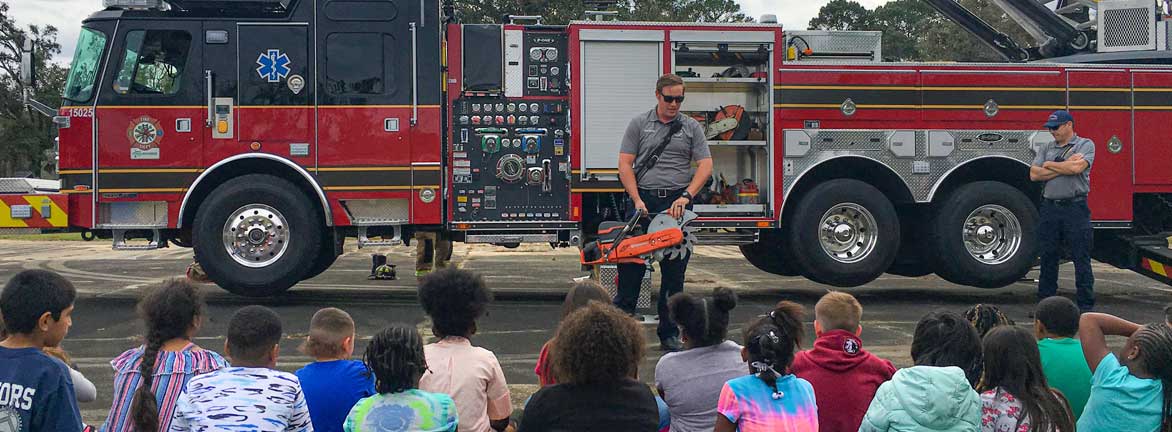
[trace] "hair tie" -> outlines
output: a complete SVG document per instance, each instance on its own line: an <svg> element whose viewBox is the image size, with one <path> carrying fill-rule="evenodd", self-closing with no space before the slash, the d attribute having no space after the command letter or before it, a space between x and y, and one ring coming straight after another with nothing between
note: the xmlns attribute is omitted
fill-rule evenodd
<svg viewBox="0 0 1172 432"><path fill-rule="evenodd" d="M780 342L779 338L775 332L774 330L770 330L767 335L770 339L775 344Z"/></svg>
<svg viewBox="0 0 1172 432"><path fill-rule="evenodd" d="M750 363L751 368L753 369L755 375L767 372L772 372L775 377L781 377L781 374L776 371L768 361L755 361ZM785 396L783 392L777 389L775 385L771 395L772 399L778 400Z"/></svg>

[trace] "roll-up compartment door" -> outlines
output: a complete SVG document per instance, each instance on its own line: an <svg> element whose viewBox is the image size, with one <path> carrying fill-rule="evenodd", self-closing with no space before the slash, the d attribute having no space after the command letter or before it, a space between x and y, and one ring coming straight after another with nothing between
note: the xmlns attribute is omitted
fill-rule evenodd
<svg viewBox="0 0 1172 432"><path fill-rule="evenodd" d="M581 48L581 61L577 73L581 73L582 131L581 135L582 167L585 175L590 170L616 170L621 140L627 126L634 116L654 108L656 103L654 91L656 81L663 72L662 41L607 41L583 40Z"/></svg>

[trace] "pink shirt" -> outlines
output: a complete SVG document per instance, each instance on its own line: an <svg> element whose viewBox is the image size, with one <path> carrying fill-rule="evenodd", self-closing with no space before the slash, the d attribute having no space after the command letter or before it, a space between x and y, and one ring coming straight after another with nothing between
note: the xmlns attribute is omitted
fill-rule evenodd
<svg viewBox="0 0 1172 432"><path fill-rule="evenodd" d="M419 383L420 390L450 395L455 403L459 420L459 431L464 432L491 432L490 419L503 419L508 417L513 410L510 399L510 395L501 366L492 351L472 346L468 339L461 337L447 337L433 344L425 345L424 350L429 371L424 374Z"/></svg>

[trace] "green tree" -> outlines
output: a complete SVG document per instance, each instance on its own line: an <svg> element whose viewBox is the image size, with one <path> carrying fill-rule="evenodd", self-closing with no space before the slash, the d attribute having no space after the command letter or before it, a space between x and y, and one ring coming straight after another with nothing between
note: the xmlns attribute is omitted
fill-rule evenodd
<svg viewBox="0 0 1172 432"><path fill-rule="evenodd" d="M883 31L882 44L882 49L885 60L896 61L906 61L919 60L923 58L919 45L921 37L931 26L940 25L945 19L941 16L926 2L922 0L894 0L876 8L871 14L869 30Z"/></svg>
<svg viewBox="0 0 1172 432"><path fill-rule="evenodd" d="M0 177L28 172L39 175L51 161L45 151L51 148L55 132L51 120L23 106L22 102L25 89L19 78L21 51L26 38L32 38L37 60L38 82L32 93L35 99L54 105L59 101L66 75L66 68L45 61L61 51L60 46L56 41L58 33L56 27L31 25L26 30L17 26L10 15L8 3L0 1Z"/></svg>
<svg viewBox="0 0 1172 432"><path fill-rule="evenodd" d="M831 0L820 8L818 15L810 21L808 27L813 30L868 30L872 28L872 13L856 1L852 0Z"/></svg>

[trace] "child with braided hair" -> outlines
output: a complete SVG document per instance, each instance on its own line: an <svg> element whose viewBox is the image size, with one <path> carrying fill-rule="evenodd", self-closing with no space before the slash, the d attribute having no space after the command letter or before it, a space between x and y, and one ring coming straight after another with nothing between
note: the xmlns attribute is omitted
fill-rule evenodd
<svg viewBox="0 0 1172 432"><path fill-rule="evenodd" d="M459 426L455 402L446 394L426 392L418 389L419 380L427 368L422 339L415 327L395 323L377 333L366 348L364 362L374 375L377 394L360 400L351 410L345 421L343 428L346 432L378 432L390 430L433 432L455 432Z"/></svg>
<svg viewBox="0 0 1172 432"><path fill-rule="evenodd" d="M191 377L229 367L228 362L218 353L198 347L191 339L200 329L205 308L204 297L196 286L184 280L172 279L147 289L138 302L137 310L146 327L145 341L142 346L128 350L110 362L115 371L113 403L109 415L101 429L105 432L168 430L180 394Z"/></svg>
<svg viewBox="0 0 1172 432"><path fill-rule="evenodd" d="M987 333L995 327L1004 326L1011 326L1016 325L1014 321L1006 316L997 306L988 304L976 304L965 311L964 316L977 330L980 337L984 338Z"/></svg>
<svg viewBox="0 0 1172 432"><path fill-rule="evenodd" d="M1122 425L1128 425L1128 430L1140 432L1172 432L1172 344L1172 328L1165 323L1155 323L1142 326L1111 315L1099 313L1085 313L1080 316L1079 333L1085 358L1092 372L1091 393L1077 426L1078 430L1090 432L1116 430ZM1110 351L1106 342L1106 335L1129 337L1119 355Z"/></svg>
<svg viewBox="0 0 1172 432"><path fill-rule="evenodd" d="M776 431L815 432L819 430L818 413L814 390L810 383L790 373L789 368L804 337L804 311L801 305L783 300L769 313L753 321L744 332L744 346L741 357L749 364L750 375L730 380L722 387L717 406L716 432L734 432Z"/></svg>

